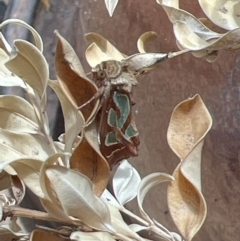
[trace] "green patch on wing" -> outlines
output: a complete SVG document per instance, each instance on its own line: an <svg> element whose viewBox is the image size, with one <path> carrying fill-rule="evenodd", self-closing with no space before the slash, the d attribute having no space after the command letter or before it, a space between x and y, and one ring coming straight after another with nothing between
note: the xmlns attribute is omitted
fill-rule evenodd
<svg viewBox="0 0 240 241"><path fill-rule="evenodd" d="M129 139L134 136L137 135L137 131L135 130L131 124L129 124L129 125L125 131L125 135L127 139Z"/></svg>
<svg viewBox="0 0 240 241"><path fill-rule="evenodd" d="M107 134L105 141L105 145L109 146L112 145L120 143L119 142L116 137L115 133L113 132L111 132Z"/></svg>
<svg viewBox="0 0 240 241"><path fill-rule="evenodd" d="M117 107L119 108L120 112L120 117L117 122L117 125L120 130L123 127L127 120L130 113L130 102L128 96L124 94L118 93L120 92L115 91L113 97L113 99Z"/></svg>
<svg viewBox="0 0 240 241"><path fill-rule="evenodd" d="M130 102L128 96L124 94L118 93L120 92L115 91L113 95L113 99L120 112L120 116L118 119L117 114L117 112L112 108L109 110L108 115L108 125L112 127L116 127L121 131L129 116L131 110L130 109ZM110 132L106 135L105 144L105 145L109 146L111 145L118 144L119 142L115 133L114 132ZM131 124L129 124L129 125L125 131L124 135L126 139L130 139L132 137L137 135L137 132Z"/></svg>

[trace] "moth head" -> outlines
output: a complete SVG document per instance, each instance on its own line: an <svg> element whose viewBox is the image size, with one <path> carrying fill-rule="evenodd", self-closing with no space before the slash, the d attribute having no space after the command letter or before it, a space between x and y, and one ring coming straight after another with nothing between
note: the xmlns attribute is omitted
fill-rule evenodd
<svg viewBox="0 0 240 241"><path fill-rule="evenodd" d="M96 76L98 80L102 80L106 78L106 72L103 70L99 70L96 74Z"/></svg>

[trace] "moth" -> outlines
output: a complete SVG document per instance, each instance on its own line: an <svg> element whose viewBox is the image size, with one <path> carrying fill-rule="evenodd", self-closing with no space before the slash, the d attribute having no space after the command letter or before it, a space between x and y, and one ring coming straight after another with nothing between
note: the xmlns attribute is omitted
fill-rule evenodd
<svg viewBox="0 0 240 241"><path fill-rule="evenodd" d="M138 155L138 147L140 143L139 135L136 126L132 107L134 104L132 96L132 88L138 84L137 77L147 73L151 69L158 63L168 58L168 54L153 54L148 53L144 54L137 54L123 60L122 61L110 60L102 62L92 69L92 81L98 86L98 92L88 101L78 108L80 109L95 99L100 98L100 104L95 116L99 137L100 151L106 159L111 167L120 161L127 158Z"/></svg>

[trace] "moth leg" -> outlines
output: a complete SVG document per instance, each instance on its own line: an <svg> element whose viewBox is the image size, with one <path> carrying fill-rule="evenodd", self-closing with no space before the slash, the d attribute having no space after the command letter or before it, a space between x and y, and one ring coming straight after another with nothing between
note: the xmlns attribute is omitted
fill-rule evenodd
<svg viewBox="0 0 240 241"><path fill-rule="evenodd" d="M87 127L91 124L92 124L96 117L96 116L101 108L102 107L102 103L101 102L103 101L101 101L97 109L92 117L83 127Z"/></svg>
<svg viewBox="0 0 240 241"><path fill-rule="evenodd" d="M77 110L80 110L84 107L89 104L93 101L100 98L103 94L105 90L105 86L103 86L99 88L97 92L93 95L93 97L83 104L77 108L79 109Z"/></svg>

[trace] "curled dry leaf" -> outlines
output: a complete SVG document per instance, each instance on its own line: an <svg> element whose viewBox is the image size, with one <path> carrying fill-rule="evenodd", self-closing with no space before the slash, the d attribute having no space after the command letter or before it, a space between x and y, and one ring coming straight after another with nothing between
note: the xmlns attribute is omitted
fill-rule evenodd
<svg viewBox="0 0 240 241"><path fill-rule="evenodd" d="M105 4L107 9L110 16L111 18L112 16L114 11L117 5L119 0L105 0Z"/></svg>
<svg viewBox="0 0 240 241"><path fill-rule="evenodd" d="M11 161L11 152L13 156L18 158L22 156L26 156L30 158L30 157L35 159L44 160L50 155L52 155L54 151L49 146L47 141L42 136L38 135L12 132L13 131L8 131L1 129L0 130L0 145L2 145L1 151L0 154L1 158L1 162L7 161ZM7 153L10 154L7 156L3 156ZM7 151L2 152L2 149Z"/></svg>
<svg viewBox="0 0 240 241"><path fill-rule="evenodd" d="M148 191L153 187L163 182L169 181L173 181L174 179L171 175L163 173L153 173L143 178L139 185L138 189L137 198L139 210L143 218L150 224L154 223L153 222L148 215L147 215L142 206L144 199Z"/></svg>
<svg viewBox="0 0 240 241"><path fill-rule="evenodd" d="M104 231L115 232L111 225L111 221L109 211L107 205L100 199L94 195L91 181L85 176L80 173L70 169L60 166L49 166L46 170L46 174L56 195L64 210L67 215L74 217L79 219L89 226L95 229Z"/></svg>
<svg viewBox="0 0 240 241"><path fill-rule="evenodd" d="M67 41L56 31L55 34L57 35L58 39L55 58L55 68L57 76L63 91L67 97L72 103L76 108L80 106L89 100L97 92L97 88L86 76L79 61L77 61L77 57L75 52ZM86 121L91 118L94 114L99 104L99 100L95 100L86 105L81 110Z"/></svg>
<svg viewBox="0 0 240 241"><path fill-rule="evenodd" d="M38 197L43 198L45 197L40 186L39 177L39 173L43 162L39 160L28 158L24 158L22 159L18 159L11 163L10 164L10 165L14 170L17 174L18 176L31 191Z"/></svg>
<svg viewBox="0 0 240 241"><path fill-rule="evenodd" d="M29 241L40 241L44 240L51 241L65 241L66 239L62 237L58 236L58 235L51 232L48 232L44 230L40 230L36 229L31 233Z"/></svg>
<svg viewBox="0 0 240 241"><path fill-rule="evenodd" d="M6 95L2 95L4 96L0 96L0 115L1 113L0 126L1 128L7 130L22 133L37 134L40 132L39 127L37 124L36 116L33 107L24 99L20 97L16 96Z"/></svg>
<svg viewBox="0 0 240 241"><path fill-rule="evenodd" d="M11 46L9 44L1 32L0 33L0 48L8 55L10 55L12 50Z"/></svg>
<svg viewBox="0 0 240 241"><path fill-rule="evenodd" d="M128 69L137 75L140 74L146 73L151 70L155 68L158 64L167 59L168 59L168 54L156 53L139 53L130 56L124 59L128 65Z"/></svg>
<svg viewBox="0 0 240 241"><path fill-rule="evenodd" d="M75 231L77 232L72 232L70 236L70 240L79 241L85 240L90 241L115 241L115 240L112 236L112 235L106 232L87 232Z"/></svg>
<svg viewBox="0 0 240 241"><path fill-rule="evenodd" d="M11 177L6 171L2 170L0 173L0 191L1 191L5 189L7 189L11 187Z"/></svg>
<svg viewBox="0 0 240 241"><path fill-rule="evenodd" d="M72 152L73 145L79 133L83 131L84 122L84 118L81 113L81 112L76 109L76 108L64 93L59 84L59 82L55 81L49 81L49 83L50 87L54 90L61 104L62 109L64 118L65 132L65 145L64 152ZM65 166L69 166L67 162Z"/></svg>
<svg viewBox="0 0 240 241"><path fill-rule="evenodd" d="M18 86L24 88L25 88L25 84L24 83L19 77L14 75L6 68L5 64L9 59L9 57L5 51L1 48L0 49L0 86L10 87L14 86Z"/></svg>
<svg viewBox="0 0 240 241"><path fill-rule="evenodd" d="M206 203L202 193L201 192L201 154L204 138L210 129L212 124L212 120L210 115L202 100L199 95L193 97L180 103L174 110L172 114L167 134L167 137L169 145L175 154L182 160L175 170L173 174L175 181L170 183L168 190L168 205L172 217L179 230L186 240L190 241L201 227L205 219L207 211Z"/></svg>
<svg viewBox="0 0 240 241"><path fill-rule="evenodd" d="M163 7L167 14L170 20L173 24L174 32L177 42L177 44L180 49L187 49L193 52L195 57L204 57L208 62L212 62L216 60L218 51L223 49L224 50L231 50L239 48L239 29L234 29L224 34L220 34L209 29L205 23L186 11L179 8L178 0L169 1L161 0L156 1ZM201 2L205 2L208 0L204 0ZM213 4L217 3L215 0Z"/></svg>
<svg viewBox="0 0 240 241"><path fill-rule="evenodd" d="M150 228L148 227L137 224L130 224L129 227L132 231L136 232L136 233L144 230L148 230Z"/></svg>
<svg viewBox="0 0 240 241"><path fill-rule="evenodd" d="M1 227L0 225L0 239L4 241L10 241L19 239L19 237L24 236L25 236L25 234L19 235L19 233L14 233L10 230L6 228L8 227Z"/></svg>
<svg viewBox="0 0 240 241"><path fill-rule="evenodd" d="M108 208L110 212L111 219L112 225L116 231L115 234L122 235L123 235L133 240L142 240L140 236L136 233L127 225L123 219L121 214L117 208L108 203ZM116 240L117 239L119 239L122 237L117 236Z"/></svg>
<svg viewBox="0 0 240 241"><path fill-rule="evenodd" d="M70 167L86 176L92 181L94 194L98 196L102 194L106 187L108 183L110 172L109 166L107 162L101 153L99 149L98 137L98 133L94 122L89 126L87 127L82 140L76 148L75 148L70 160Z"/></svg>
<svg viewBox="0 0 240 241"><path fill-rule="evenodd" d="M199 3L202 9L206 15L212 22L221 27L228 30L232 30L240 27L240 21L239 17L240 13L240 5L239 1L234 1L228 0L224 1L214 0L198 0Z"/></svg>
<svg viewBox="0 0 240 241"><path fill-rule="evenodd" d="M36 91L37 94L42 100L45 93L49 76L49 72L48 65L42 53L32 44L26 41L22 40L15 40L14 43L17 51L12 53L12 58L7 62L5 64L8 69L23 80Z"/></svg>
<svg viewBox="0 0 240 241"><path fill-rule="evenodd" d="M111 193L106 189L105 189L101 196L101 199L105 201L107 203L111 204L113 206L118 207L116 208L121 209L121 207L119 203Z"/></svg>
<svg viewBox="0 0 240 241"><path fill-rule="evenodd" d="M174 32L177 39L181 46L190 50L205 50L210 52L215 50L228 49L232 48L240 43L239 36L240 38L240 29L235 29L226 33L221 35L222 36L216 39L212 39L207 41L201 38L196 34L195 34L189 26L185 23L180 21L176 21L174 24ZM186 34L188 35L186 38Z"/></svg>
<svg viewBox="0 0 240 241"><path fill-rule="evenodd" d="M95 66L103 61L110 60L115 60L119 61L123 59L125 57L116 47L112 45L109 41L99 34L92 32L85 35L87 41L92 44L87 48L86 53L86 58L88 62L91 67L95 67Z"/></svg>
<svg viewBox="0 0 240 241"><path fill-rule="evenodd" d="M14 198L16 202L16 205L19 205L22 201L24 197L26 192L26 188L24 182L16 175L11 175L11 181L12 185L11 187Z"/></svg>
<svg viewBox="0 0 240 241"><path fill-rule="evenodd" d="M111 59L111 57L107 55L107 54L102 51L96 43L92 43L87 49L85 52L86 58L86 59L88 63L92 68L104 61L112 60Z"/></svg>
<svg viewBox="0 0 240 241"><path fill-rule="evenodd" d="M25 22L19 19L8 19L4 21L0 24L0 29L1 29L5 26L9 24L15 24L20 25L28 29L32 33L37 49L39 49L40 52L43 52L43 45L42 40L40 36L36 30Z"/></svg>
<svg viewBox="0 0 240 241"><path fill-rule="evenodd" d="M118 167L113 177L112 183L113 189L115 196L120 204L123 205L135 198L137 194L137 190L138 186L141 181L140 175L137 171L127 160L123 160Z"/></svg>
<svg viewBox="0 0 240 241"><path fill-rule="evenodd" d="M11 241L15 239L18 240L22 237L29 235L27 233L23 233L22 228L17 224L16 220L12 219L8 224L1 225L0 228L0 237L1 241Z"/></svg>
<svg viewBox="0 0 240 241"><path fill-rule="evenodd" d="M71 217L70 217L65 213L63 208L61 204L55 194L53 189L52 189L50 181L47 176L46 173L46 168L51 167L57 163L59 158L63 158L61 159L67 158L68 154L60 153L56 153L48 158L43 164L41 167L39 177L39 181L41 189L44 194L44 198L40 198L40 200L45 210L53 217L58 220L65 221L71 221Z"/></svg>
<svg viewBox="0 0 240 241"><path fill-rule="evenodd" d="M145 53L149 51L146 50L146 47L149 41L151 41L156 38L158 37L156 36L158 36L156 32L150 31L148 32L146 32L140 36L137 42L138 51L141 53Z"/></svg>

